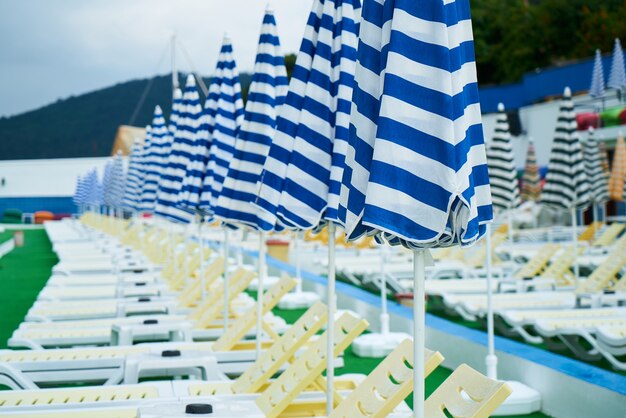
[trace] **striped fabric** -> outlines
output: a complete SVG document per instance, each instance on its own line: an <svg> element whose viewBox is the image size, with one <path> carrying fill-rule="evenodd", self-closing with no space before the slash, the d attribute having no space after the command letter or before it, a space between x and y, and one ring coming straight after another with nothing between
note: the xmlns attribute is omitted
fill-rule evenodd
<svg viewBox="0 0 626 418"><path fill-rule="evenodd" d="M233 55L233 50L230 38L225 35L219 57L215 83L219 85L219 92L217 102L217 110L215 114L215 122L213 130L209 156L201 192L199 207L209 213L213 213L223 186L224 179L228 172L228 167L233 156L235 141L243 119L244 110L238 71Z"/></svg>
<svg viewBox="0 0 626 418"><path fill-rule="evenodd" d="M103 171L103 178L102 182L103 188L103 203L108 206L111 206L109 202L110 197L111 175L113 161L108 160L105 165Z"/></svg>
<svg viewBox="0 0 626 418"><path fill-rule="evenodd" d="M517 172L514 161L514 156L507 115L504 109L504 105L501 102L498 106L498 112L494 135L492 140L487 149L487 159L492 198L494 208L498 209L505 210L517 207L520 203L520 199L519 186L517 178Z"/></svg>
<svg viewBox="0 0 626 418"><path fill-rule="evenodd" d="M193 218L192 214L179 206L179 194L187 167L191 158L191 154L193 143L190 137L190 129L182 124L185 118L185 110L190 99L198 96L194 75L189 75L186 81L186 85L177 115L177 120L172 130L174 134L168 160L167 165L161 178L159 193L159 197L155 214L173 221L187 223L191 222Z"/></svg>
<svg viewBox="0 0 626 418"><path fill-rule="evenodd" d="M118 153L112 160L110 167L108 178L108 180L105 175L104 186L104 201L106 205L112 208L117 208L121 207L122 200L124 192L125 175L124 170L124 164L122 160L121 154Z"/></svg>
<svg viewBox="0 0 626 418"><path fill-rule="evenodd" d="M381 1L367 0L363 6L355 90L353 100L347 165L351 167L344 174L341 204L345 206L346 230L351 240L365 233L375 234L390 243L415 248L472 244L484 234L486 223L493 219L491 200L476 76L473 39L468 0L447 1L429 0L418 2L410 0Z"/></svg>
<svg viewBox="0 0 626 418"><path fill-rule="evenodd" d="M604 173L607 179L610 177L609 162L608 152L607 152L605 143L601 138L600 141L598 141L600 157L601 157L601 166Z"/></svg>
<svg viewBox="0 0 626 418"><path fill-rule="evenodd" d="M602 98L605 94L605 89L604 72L602 62L602 58L600 50L596 49L594 65L593 67L591 83L589 93L590 96L596 98Z"/></svg>
<svg viewBox="0 0 626 418"><path fill-rule="evenodd" d="M140 165L142 146L139 140L135 140L132 145L129 160L129 164L124 186L124 190L121 204L123 208L130 210L135 210L138 202L139 189L140 185Z"/></svg>
<svg viewBox="0 0 626 418"><path fill-rule="evenodd" d="M613 156L612 167L608 185L610 199L616 201L624 201L624 196L623 191L625 186L626 174L626 146L623 135L619 135L617 139Z"/></svg>
<svg viewBox="0 0 626 418"><path fill-rule="evenodd" d="M541 182L538 164L537 163L534 143L530 139L528 146L526 159L522 181L521 196L523 201L539 201L541 193Z"/></svg>
<svg viewBox="0 0 626 418"><path fill-rule="evenodd" d="M247 100L243 123L236 141L234 154L215 209L215 215L228 222L241 223L257 229L270 229L272 225L264 221L254 203L257 193L257 186L276 128L277 111L284 102L287 91L287 76L273 12L269 10L264 14L255 65Z"/></svg>
<svg viewBox="0 0 626 418"><path fill-rule="evenodd" d="M73 203L77 206L81 206L85 203L86 195L85 178L82 176L78 176L76 182L75 190L74 194L72 198Z"/></svg>
<svg viewBox="0 0 626 418"><path fill-rule="evenodd" d="M198 204L201 185L204 176L209 147L209 138L207 130L203 125L203 108L200 102L199 92L195 88L191 93L187 95L178 125L178 129L182 130L191 144L189 151L189 159L182 182L180 191L178 197L179 205L190 210L195 210Z"/></svg>
<svg viewBox="0 0 626 418"><path fill-rule="evenodd" d="M168 134L169 132L160 106L156 106L151 126L150 145L147 155L145 155L143 160L144 166L144 179L142 188L141 205L141 209L146 212L154 212L156 204L156 198L160 181L168 155L170 138Z"/></svg>
<svg viewBox="0 0 626 418"><path fill-rule="evenodd" d="M602 158L598 142L595 137L595 133L593 128L589 128L588 136L584 144L584 154L585 168L590 187L590 201L594 203L603 203L609 200L608 189L608 178L602 166Z"/></svg>
<svg viewBox="0 0 626 418"><path fill-rule="evenodd" d="M138 193L136 206L133 209L141 213L144 209L143 202L144 186L146 182L146 172L149 170L150 160L148 157L150 153L152 129L150 125L147 125L145 129L145 135L141 150L139 162L138 164L139 170Z"/></svg>
<svg viewBox="0 0 626 418"><path fill-rule="evenodd" d="M306 93L306 86L312 74L311 67L317 44L317 35L322 24L323 0L314 0L312 10L308 18L303 38L292 73L285 102L281 107L276 120L276 132L263 167L259 183L258 194L255 204L261 212L258 216L264 220L260 226L265 230L281 229L276 214L284 184L286 172L297 131L300 114Z"/></svg>
<svg viewBox="0 0 626 418"><path fill-rule="evenodd" d="M547 174L546 181L541 197L541 202L552 208L569 210L575 207L586 207L589 203L589 184L586 173L582 149L578 136L573 103L570 89L566 87L559 111Z"/></svg>
<svg viewBox="0 0 626 418"><path fill-rule="evenodd" d="M103 203L102 200L102 185L99 181L97 171L96 169L91 169L88 173L86 177L86 195L85 204L93 206L97 206Z"/></svg>
<svg viewBox="0 0 626 418"><path fill-rule="evenodd" d="M612 63L608 80L607 87L611 88L618 89L626 88L626 72L623 52L620 40L616 38L614 46Z"/></svg>
<svg viewBox="0 0 626 418"><path fill-rule="evenodd" d="M306 93L300 109L294 144L285 176L285 180L276 214L284 224L301 229L317 228L322 221L338 221L339 198L348 143L351 103L358 42L358 21L360 17L360 0L326 0L323 5L322 22L317 34L316 47L311 64L311 75L305 87Z"/></svg>

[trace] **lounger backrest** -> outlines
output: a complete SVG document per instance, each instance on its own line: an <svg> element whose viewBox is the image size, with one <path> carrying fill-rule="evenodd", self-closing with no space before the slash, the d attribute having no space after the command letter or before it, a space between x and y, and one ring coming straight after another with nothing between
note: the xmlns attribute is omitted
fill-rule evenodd
<svg viewBox="0 0 626 418"><path fill-rule="evenodd" d="M202 281L200 276L192 281L192 283L183 290L178 298L180 304L184 306L190 306L198 300L202 293ZM224 268L224 261L223 257L218 257L209 264L209 265L205 267L204 274L205 279L204 283L208 290L208 286L212 285L219 276L223 274Z"/></svg>
<svg viewBox="0 0 626 418"><path fill-rule="evenodd" d="M569 286L573 285L573 281L571 277L571 267L575 259L575 252L568 249L564 251L554 259L546 269L541 273L540 277L548 279L554 279L559 286Z"/></svg>
<svg viewBox="0 0 626 418"><path fill-rule="evenodd" d="M593 246L607 246L612 244L622 231L626 228L626 224L620 223L614 222L616 223L611 224L608 228L604 230L600 237L593 243Z"/></svg>
<svg viewBox="0 0 626 418"><path fill-rule="evenodd" d="M201 317L204 311L209 307L219 302L222 298L224 290L222 279L209 284L206 297L199 303L197 305L188 316L190 319L197 320ZM243 277L247 270L243 268L239 268L230 274L228 281L229 289L239 281ZM190 292L199 291L201 285L199 281L195 281L187 287L183 292L185 295Z"/></svg>
<svg viewBox="0 0 626 418"><path fill-rule="evenodd" d="M321 337L311 344L308 349L283 372L255 401L257 405L265 414L267 418L274 418L280 415L298 395L320 377L326 366L326 349L327 333L324 333ZM352 342L358 336L367 328L368 324L366 320L358 318L347 312L336 321L334 331L334 356L341 354Z"/></svg>
<svg viewBox="0 0 626 418"><path fill-rule="evenodd" d="M547 244L542 246L532 258L514 274L514 278L523 279L528 277L532 278L540 274L552 257L558 250L559 246L555 244Z"/></svg>
<svg viewBox="0 0 626 418"><path fill-rule="evenodd" d="M588 225L586 229L578 236L578 241L592 241L597 233L602 227L604 223L600 221L595 221Z"/></svg>
<svg viewBox="0 0 626 418"><path fill-rule="evenodd" d="M257 324L257 308L256 304L240 316L213 345L213 351L228 351L240 341L244 338L248 331L249 331ZM297 281L291 278L283 278L276 283L267 291L263 294L263 316L276 306L282 297L294 287Z"/></svg>
<svg viewBox="0 0 626 418"><path fill-rule="evenodd" d="M114 386L94 387L89 387L66 389L52 389L20 391L4 391L0 392L0 413L2 413L2 408L22 405L27 406L83 403L102 402L125 400L137 400L159 398L159 392L156 387L144 384L139 385Z"/></svg>
<svg viewBox="0 0 626 418"><path fill-rule="evenodd" d="M511 393L510 387L504 382L492 380L481 374L465 364L461 364L426 400L425 411L425 416L431 418L461 417L466 418L487 418Z"/></svg>
<svg viewBox="0 0 626 418"><path fill-rule="evenodd" d="M593 293L601 291L609 286L611 282L626 263L626 254L620 249L617 251L613 251L602 264L595 269L588 277L588 278L580 283L577 290L580 293Z"/></svg>
<svg viewBox="0 0 626 418"><path fill-rule="evenodd" d="M406 339L383 360L355 390L351 392L327 418L385 418L413 391L413 345L410 339ZM443 356L438 352L426 350L425 355L425 379L443 360Z"/></svg>
<svg viewBox="0 0 626 418"><path fill-rule="evenodd" d="M229 280L228 287L228 292L229 302L232 301L247 288L256 275L256 273L249 270L246 270L238 280ZM198 327L209 327L216 318L223 312L224 308L222 303L203 303L198 307L204 307L198 320ZM223 286L220 286L222 289L220 296L217 300L223 299L224 291Z"/></svg>

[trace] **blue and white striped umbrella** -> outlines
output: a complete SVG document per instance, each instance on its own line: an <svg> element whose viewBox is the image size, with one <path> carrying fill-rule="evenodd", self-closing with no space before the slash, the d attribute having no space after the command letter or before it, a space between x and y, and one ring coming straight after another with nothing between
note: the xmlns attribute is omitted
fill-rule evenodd
<svg viewBox="0 0 626 418"><path fill-rule="evenodd" d="M351 104L358 40L358 23L360 8L360 0L326 0L323 7L322 24L317 34L317 45L311 64L311 75L306 86L306 94L302 104L294 143L286 173L277 213L282 222L295 228L306 229L317 227L323 220L338 221L339 197L348 143Z"/></svg>
<svg viewBox="0 0 626 418"><path fill-rule="evenodd" d="M302 106L307 93L306 88L308 82L312 75L311 67L317 44L317 35L322 25L323 0L315 0L307 22L304 35L292 73L286 98L278 113L276 124L276 132L263 167L258 189L258 194L255 204L260 210L259 217L262 221L259 226L267 230L278 229L282 228L276 215L284 185L287 168L297 132Z"/></svg>
<svg viewBox="0 0 626 418"><path fill-rule="evenodd" d="M185 88L180 106L180 111L174 130L174 136L169 155L167 165L161 178L159 193L159 198L155 214L177 222L189 223L193 217L191 213L181 208L179 204L179 193L182 186L182 182L193 151L193 142L191 141L189 129L183 123L185 116L184 112L190 99L194 97L198 97L194 75L188 75Z"/></svg>
<svg viewBox="0 0 626 418"><path fill-rule="evenodd" d="M373 234L391 243L417 248L472 244L482 236L493 215L479 101L473 39L468 0L415 2L409 0L381 1L367 0L363 8L347 162L342 193L346 232L351 240L365 233Z"/></svg>
<svg viewBox="0 0 626 418"><path fill-rule="evenodd" d="M86 185L86 176L78 176L76 182L75 192L72 199L73 203L77 206L81 206L85 204L87 194Z"/></svg>
<svg viewBox="0 0 626 418"><path fill-rule="evenodd" d="M103 178L102 182L103 188L103 203L109 207L110 183L111 179L112 161L108 160L105 165L103 171Z"/></svg>
<svg viewBox="0 0 626 418"><path fill-rule="evenodd" d="M613 51L612 65L611 66L607 87L617 89L621 89L626 88L626 71L623 52L620 40L616 38Z"/></svg>
<svg viewBox="0 0 626 418"><path fill-rule="evenodd" d="M140 165L142 146L139 140L134 140L129 157L129 163L127 175L125 179L123 195L121 203L122 207L129 210L136 210L140 188Z"/></svg>
<svg viewBox="0 0 626 418"><path fill-rule="evenodd" d="M605 90L604 73L601 53L599 49L596 49L594 64L592 72L592 76L590 88L589 95L595 98L602 98L605 94Z"/></svg>
<svg viewBox="0 0 626 418"><path fill-rule="evenodd" d="M231 41L229 37L225 35L218 61L218 72L215 77L220 77L216 82L219 86L219 94L217 102L217 108L211 142L209 156L201 192L199 207L209 213L213 213L222 190L223 183L228 171L229 164L233 157L235 141L240 129L244 114L238 70L234 59Z"/></svg>
<svg viewBox="0 0 626 418"><path fill-rule="evenodd" d="M141 156L139 163L140 176L139 183L139 194L137 200L137 205L135 210L139 212L144 212L144 201L143 197L146 186L146 177L147 173L150 169L150 154L152 141L151 138L152 133L152 129L151 125L147 125L145 129L145 135L144 140L142 145Z"/></svg>
<svg viewBox="0 0 626 418"><path fill-rule="evenodd" d="M105 201L108 206L116 209L121 207L124 190L125 176L124 167L124 163L121 156L119 152L113 159L111 166L110 175L108 185L105 185Z"/></svg>
<svg viewBox="0 0 626 418"><path fill-rule="evenodd" d="M168 127L166 126L164 117L160 106L156 106L154 112L151 128L150 142L148 151L144 158L144 180L142 189L141 206L142 210L146 212L154 212L156 204L156 199L160 180L165 167L170 140L168 133Z"/></svg>
<svg viewBox="0 0 626 418"><path fill-rule="evenodd" d="M264 16L254 70L248 95L243 123L235 144L235 149L223 187L215 208L215 215L226 221L241 223L257 229L270 229L271 225L265 224L262 218L258 216L258 209L254 204L257 194L257 186L269 148L275 133L277 112L279 108L284 102L287 91L287 76L273 12L268 9Z"/></svg>
<svg viewBox="0 0 626 418"><path fill-rule="evenodd" d="M93 206L98 206L103 203L102 198L103 191L101 182L99 181L98 174L96 169L92 169L87 175L87 179L86 183L87 191L85 204Z"/></svg>
<svg viewBox="0 0 626 418"><path fill-rule="evenodd" d="M189 162L186 168L178 198L180 206L190 210L197 209L202 183L205 173L209 149L209 137L207 120L211 115L204 115L203 108L200 102L200 98L197 88L188 94L184 103L184 108L179 123L179 129L183 130L187 138L191 143Z"/></svg>

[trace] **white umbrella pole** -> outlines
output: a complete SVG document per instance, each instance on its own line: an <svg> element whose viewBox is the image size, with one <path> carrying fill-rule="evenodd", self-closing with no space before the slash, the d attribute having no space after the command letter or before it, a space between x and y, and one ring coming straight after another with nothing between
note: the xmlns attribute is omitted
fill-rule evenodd
<svg viewBox="0 0 626 418"><path fill-rule="evenodd" d="M387 285L385 267L386 261L386 249L385 245L380 245L381 269L381 313L380 318L381 334L385 335L389 334L390 328L388 311L387 304L387 293L386 289Z"/></svg>
<svg viewBox="0 0 626 418"><path fill-rule="evenodd" d="M201 296L203 300L207 296L206 281L204 265L204 245L202 233L202 216L198 214L197 216L198 222L198 236L200 255L200 261L199 268L201 291Z"/></svg>
<svg viewBox="0 0 626 418"><path fill-rule="evenodd" d="M334 318L336 301L335 296L335 224L332 222L328 222L328 269L327 298L328 310L327 339L327 394L326 415L330 415L334 406Z"/></svg>
<svg viewBox="0 0 626 418"><path fill-rule="evenodd" d="M577 222L577 217L576 208L574 205L571 210L572 234L573 243L574 259L574 266L573 264L574 270L575 281L576 289L578 286L579 276L578 253L578 245Z"/></svg>
<svg viewBox="0 0 626 418"><path fill-rule="evenodd" d="M256 359L258 360L261 354L262 323L263 319L263 285L266 274L266 253L265 232L260 230L259 237L258 273L257 305L256 343Z"/></svg>
<svg viewBox="0 0 626 418"><path fill-rule="evenodd" d="M413 396L413 416L416 418L425 418L425 381L424 377L425 325L425 250L416 250L414 253L414 264L413 311L413 339L414 343L413 364L413 379L414 383Z"/></svg>
<svg viewBox="0 0 626 418"><path fill-rule="evenodd" d="M228 270L229 264L228 260L229 256L229 229L223 225L224 231L224 246L223 250L224 256L224 270L223 274L224 278L223 280L224 292L224 310L223 314L224 332L228 329L229 307L229 293L228 280L229 274Z"/></svg>
<svg viewBox="0 0 626 418"><path fill-rule="evenodd" d="M593 221L594 223L598 221L598 208L596 202L592 203L592 209Z"/></svg>
<svg viewBox="0 0 626 418"><path fill-rule="evenodd" d="M295 293L302 293L301 265L300 264L300 247L301 231L296 229L294 236L294 258L296 277L296 286Z"/></svg>
<svg viewBox="0 0 626 418"><path fill-rule="evenodd" d="M487 224L485 236L487 249L486 256L487 295L487 320L488 342L488 353L486 357L486 364L487 376L492 379L497 379L497 358L495 354L494 323L494 319L492 295L492 259L491 224Z"/></svg>

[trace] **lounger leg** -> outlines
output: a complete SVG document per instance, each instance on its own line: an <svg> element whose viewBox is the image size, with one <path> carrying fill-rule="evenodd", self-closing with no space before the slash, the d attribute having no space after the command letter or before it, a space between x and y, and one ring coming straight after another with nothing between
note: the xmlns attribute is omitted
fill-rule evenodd
<svg viewBox="0 0 626 418"><path fill-rule="evenodd" d="M576 335L559 335L559 337L568 348L579 358L585 361L596 361L601 359L602 355L598 353L597 349L589 350L585 349L580 343L581 336ZM582 339L589 342L586 338Z"/></svg>

